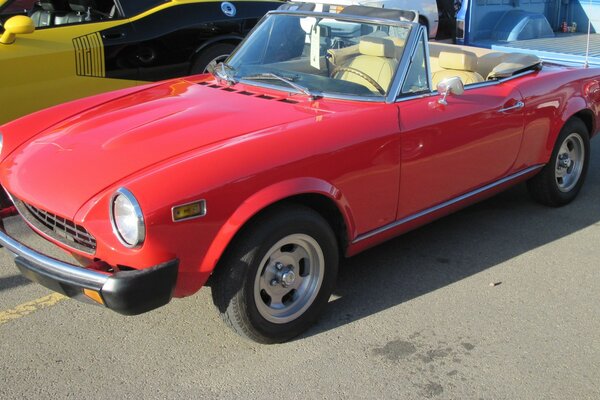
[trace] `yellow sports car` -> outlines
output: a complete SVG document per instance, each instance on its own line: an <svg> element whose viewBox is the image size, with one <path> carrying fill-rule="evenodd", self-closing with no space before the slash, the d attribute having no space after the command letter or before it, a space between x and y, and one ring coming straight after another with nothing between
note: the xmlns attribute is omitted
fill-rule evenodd
<svg viewBox="0 0 600 400"><path fill-rule="evenodd" d="M218 61L227 57L235 47L266 12L283 4L274 0L221 1L205 0L0 0L0 124L31 112L59 103L102 92L131 86L145 82L202 72L212 60Z"/></svg>

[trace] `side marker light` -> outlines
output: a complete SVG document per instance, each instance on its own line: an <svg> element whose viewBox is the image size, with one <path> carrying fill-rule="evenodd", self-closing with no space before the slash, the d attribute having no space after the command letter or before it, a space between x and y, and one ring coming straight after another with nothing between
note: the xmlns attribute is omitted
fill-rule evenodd
<svg viewBox="0 0 600 400"><path fill-rule="evenodd" d="M201 200L193 202L173 207L172 210L172 217L174 222L180 221L193 218L200 217L206 215L206 200Z"/></svg>
<svg viewBox="0 0 600 400"><path fill-rule="evenodd" d="M100 293L90 289L84 288L83 291L84 295L96 302L102 305L104 305L104 302L100 294Z"/></svg>

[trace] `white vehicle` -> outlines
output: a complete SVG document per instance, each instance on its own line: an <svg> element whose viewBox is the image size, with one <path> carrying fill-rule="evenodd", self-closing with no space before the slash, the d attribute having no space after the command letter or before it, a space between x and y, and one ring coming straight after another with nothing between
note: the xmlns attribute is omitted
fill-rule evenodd
<svg viewBox="0 0 600 400"><path fill-rule="evenodd" d="M307 3L314 3L324 11L329 11L322 8L328 6L336 6L340 7L338 13L344 6L355 5L360 5L393 9L410 10L418 12L419 16L419 22L427 28L429 38L435 38L438 30L439 18L438 9L436 0L301 0L298 2Z"/></svg>

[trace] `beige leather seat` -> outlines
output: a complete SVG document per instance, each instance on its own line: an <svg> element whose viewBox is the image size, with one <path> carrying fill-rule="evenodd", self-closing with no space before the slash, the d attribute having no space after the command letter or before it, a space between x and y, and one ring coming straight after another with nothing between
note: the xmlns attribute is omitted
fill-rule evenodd
<svg viewBox="0 0 600 400"><path fill-rule="evenodd" d="M372 37L362 37L358 46L358 55L345 61L339 68L343 68L335 74L335 78L357 83L366 87L373 91L377 92L378 90L369 80L364 78L361 73L371 78L381 86L386 92L389 86L397 65L395 58L396 52L396 47L394 43L390 38ZM357 74L343 69L345 67L360 72Z"/></svg>
<svg viewBox="0 0 600 400"><path fill-rule="evenodd" d="M482 82L484 82L483 78L479 73L475 72L477 68L477 56L473 53L467 51L463 51L459 53L447 52L443 51L439 53L438 62L440 69L432 74L432 83L435 88L440 81L450 77L459 77L465 85Z"/></svg>

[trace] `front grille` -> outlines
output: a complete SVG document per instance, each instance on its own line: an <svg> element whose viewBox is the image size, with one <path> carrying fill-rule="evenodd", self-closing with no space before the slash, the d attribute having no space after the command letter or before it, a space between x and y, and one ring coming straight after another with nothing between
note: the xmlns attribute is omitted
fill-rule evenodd
<svg viewBox="0 0 600 400"><path fill-rule="evenodd" d="M50 237L70 247L90 254L94 254L96 249L96 240L85 228L69 220L35 207L20 200L12 196L13 201L17 209L23 218L32 225L39 230Z"/></svg>

